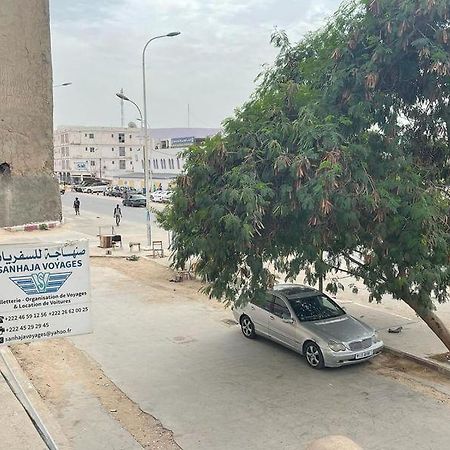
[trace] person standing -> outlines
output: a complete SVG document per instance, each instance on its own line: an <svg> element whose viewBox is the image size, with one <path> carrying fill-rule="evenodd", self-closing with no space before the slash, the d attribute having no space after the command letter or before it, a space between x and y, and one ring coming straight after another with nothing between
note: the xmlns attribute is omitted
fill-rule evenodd
<svg viewBox="0 0 450 450"><path fill-rule="evenodd" d="M75 212L76 215L80 215L79 208L80 210L80 202L78 198L79 197L76 197L73 205Z"/></svg>
<svg viewBox="0 0 450 450"><path fill-rule="evenodd" d="M120 223L122 216L121 208L120 207L118 203L115 208L113 214L114 219L115 217L116 225L119 226L120 224Z"/></svg>

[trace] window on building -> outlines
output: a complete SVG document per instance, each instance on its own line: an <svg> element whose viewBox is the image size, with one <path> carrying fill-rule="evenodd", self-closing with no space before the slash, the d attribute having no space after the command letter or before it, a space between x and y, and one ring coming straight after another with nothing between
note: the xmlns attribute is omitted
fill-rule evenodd
<svg viewBox="0 0 450 450"><path fill-rule="evenodd" d="M119 156L125 156L125 147L119 147Z"/></svg>
<svg viewBox="0 0 450 450"><path fill-rule="evenodd" d="M119 143L124 143L125 141L125 134L123 133L119 133L118 136Z"/></svg>
<svg viewBox="0 0 450 450"><path fill-rule="evenodd" d="M85 151L88 151L88 149L89 148L85 147Z"/></svg>
<svg viewBox="0 0 450 450"><path fill-rule="evenodd" d="M153 162L154 169L159 169L158 164L158 160L156 159L154 159Z"/></svg>
<svg viewBox="0 0 450 450"><path fill-rule="evenodd" d="M111 134L111 137L114 138L114 134Z"/></svg>
<svg viewBox="0 0 450 450"><path fill-rule="evenodd" d="M85 137L88 137L88 135L89 134L85 133Z"/></svg>
<svg viewBox="0 0 450 450"><path fill-rule="evenodd" d="M94 133L89 133L89 139L94 139Z"/></svg>
<svg viewBox="0 0 450 450"><path fill-rule="evenodd" d="M180 160L181 159L177 158L177 169L180 169Z"/></svg>
<svg viewBox="0 0 450 450"><path fill-rule="evenodd" d="M165 141L161 141L161 148L164 149L168 148L169 147L168 142L167 140L163 140Z"/></svg>
<svg viewBox="0 0 450 450"><path fill-rule="evenodd" d="M113 166L115 163L115 161L112 161Z"/></svg>
<svg viewBox="0 0 450 450"><path fill-rule="evenodd" d="M92 160L91 159L90 164L91 166L95 166L96 164L96 162Z"/></svg>
<svg viewBox="0 0 450 450"><path fill-rule="evenodd" d="M119 169L126 169L126 160L119 160Z"/></svg>
<svg viewBox="0 0 450 450"><path fill-rule="evenodd" d="M95 148L94 147L90 147L90 152L93 153L95 152Z"/></svg>
<svg viewBox="0 0 450 450"><path fill-rule="evenodd" d="M116 149L112 148L112 152L113 151Z"/></svg>
<svg viewBox="0 0 450 450"><path fill-rule="evenodd" d="M161 169L166 169L166 160L161 158Z"/></svg>
<svg viewBox="0 0 450 450"><path fill-rule="evenodd" d="M132 139L132 135L130 133L129 138L130 139Z"/></svg>

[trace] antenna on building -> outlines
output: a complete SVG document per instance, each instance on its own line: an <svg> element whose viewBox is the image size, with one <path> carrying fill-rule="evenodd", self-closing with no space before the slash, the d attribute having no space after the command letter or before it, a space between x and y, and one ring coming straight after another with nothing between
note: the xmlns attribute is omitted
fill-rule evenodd
<svg viewBox="0 0 450 450"><path fill-rule="evenodd" d="M123 129L124 125L124 100L122 97L120 101L121 103L121 126ZM124 94L124 92L123 87L120 92L123 96Z"/></svg>

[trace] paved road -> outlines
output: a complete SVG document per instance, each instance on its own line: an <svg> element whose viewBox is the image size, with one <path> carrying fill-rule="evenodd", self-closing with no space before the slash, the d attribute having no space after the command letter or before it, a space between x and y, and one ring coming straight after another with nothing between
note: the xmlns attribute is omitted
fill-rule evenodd
<svg viewBox="0 0 450 450"><path fill-rule="evenodd" d="M195 299L197 286L192 286L190 294L185 285L172 285L162 270L154 269L144 277L136 279L132 271L119 271L106 265L96 265L93 270L95 334L74 338L75 344L99 362L106 373L128 396L174 432L177 441L183 449L230 450L240 448L251 450L303 449L312 440L331 435L345 435L367 450L439 449L448 448L447 426L450 421L450 407L421 389L416 390L391 378L380 375L366 364L336 370L314 371L296 354L262 339L252 341L244 339L238 327L225 323L231 314L204 300Z"/></svg>
<svg viewBox="0 0 450 450"><path fill-rule="evenodd" d="M117 203L121 206L124 218L127 222L134 222L142 224L145 224L146 216L145 208L123 207L121 198L106 197L102 195L89 194L85 194L73 192L68 192L62 196L62 202L64 207L68 208L72 208L75 197L80 199L81 206L80 208L81 212L86 211L98 214L112 217L114 208Z"/></svg>

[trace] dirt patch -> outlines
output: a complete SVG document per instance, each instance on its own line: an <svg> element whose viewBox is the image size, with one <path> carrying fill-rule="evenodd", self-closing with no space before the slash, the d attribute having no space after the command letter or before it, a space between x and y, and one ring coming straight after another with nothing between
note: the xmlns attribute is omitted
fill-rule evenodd
<svg viewBox="0 0 450 450"><path fill-rule="evenodd" d="M227 308L224 304L201 293L200 290L205 286L200 281L193 279L175 283L169 281L175 277L175 271L156 262L141 258L137 261L130 261L120 258L94 258L91 258L91 265L98 267L107 267L115 270L132 279L133 283L138 283L146 285L150 289L156 292L176 293L181 295L186 299L203 303L222 311ZM170 301L170 296L164 294L164 301Z"/></svg>
<svg viewBox="0 0 450 450"><path fill-rule="evenodd" d="M370 369L374 370L379 374L393 379L420 393L432 397L440 403L444 403L450 406L450 379L441 374L435 370L428 368L408 359L404 359L394 355L385 353L373 359L369 364Z"/></svg>
<svg viewBox="0 0 450 450"><path fill-rule="evenodd" d="M121 391L111 380L107 378L96 362L74 346L68 339L58 339L28 344L19 344L11 348L23 369L56 418L59 414L62 408L70 401L67 386L77 383L81 384L83 391L96 397L107 412L127 430L144 449L159 449L170 450L180 449L173 437L173 433L165 428L156 418L144 412Z"/></svg>

